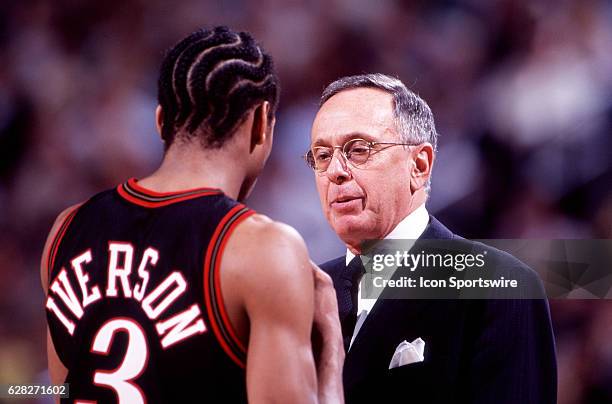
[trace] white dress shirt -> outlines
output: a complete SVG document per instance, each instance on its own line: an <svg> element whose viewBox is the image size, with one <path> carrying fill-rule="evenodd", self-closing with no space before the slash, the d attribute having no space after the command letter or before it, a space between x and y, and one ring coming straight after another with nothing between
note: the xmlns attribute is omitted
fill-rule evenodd
<svg viewBox="0 0 612 404"><path fill-rule="evenodd" d="M424 203L422 205L402 220L384 239L392 239L415 240L419 238L426 228L429 221L429 215ZM369 313L378 299L370 299L362 298L361 289L361 283L360 281L358 293L358 317L351 341L350 346L352 346L354 340ZM351 251L347 249L346 256L346 266L356 256Z"/></svg>

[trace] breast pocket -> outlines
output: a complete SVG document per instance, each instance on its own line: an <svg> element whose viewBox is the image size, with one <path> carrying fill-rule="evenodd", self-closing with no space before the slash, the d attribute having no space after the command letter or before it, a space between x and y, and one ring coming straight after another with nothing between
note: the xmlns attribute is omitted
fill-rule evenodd
<svg viewBox="0 0 612 404"><path fill-rule="evenodd" d="M415 363L408 364L394 368L388 370L388 377L401 377L405 375L410 375L414 374L423 375L427 373L429 368L426 362L413 362Z"/></svg>
<svg viewBox="0 0 612 404"><path fill-rule="evenodd" d="M407 393L426 388L432 384L429 366L424 362L416 362L414 363L408 364L388 370L385 378L387 389L390 389L397 393L403 391Z"/></svg>
<svg viewBox="0 0 612 404"><path fill-rule="evenodd" d="M393 403L400 402L412 402L421 404L426 403L446 404L454 402L452 398L448 396L445 391L445 386L440 384L440 380L436 376L432 368L431 364L426 361L413 363L388 370L385 379L385 388L387 395L385 402Z"/></svg>

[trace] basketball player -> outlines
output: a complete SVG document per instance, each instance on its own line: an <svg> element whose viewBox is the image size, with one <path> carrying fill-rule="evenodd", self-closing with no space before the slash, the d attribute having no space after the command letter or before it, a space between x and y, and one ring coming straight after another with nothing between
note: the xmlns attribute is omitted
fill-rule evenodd
<svg viewBox="0 0 612 404"><path fill-rule="evenodd" d="M195 32L174 46L166 56L161 67L156 122L166 149L161 166L147 178L130 180L59 214L46 243L41 268L42 283L46 293L49 370L53 384L69 383L70 402L84 403L231 402L341 402L342 341L331 279L311 264L303 239L292 228L256 213L239 202L249 194L270 153L279 89L271 59L247 32L235 33L224 27ZM321 351L313 352L311 338L313 327L322 342Z"/></svg>

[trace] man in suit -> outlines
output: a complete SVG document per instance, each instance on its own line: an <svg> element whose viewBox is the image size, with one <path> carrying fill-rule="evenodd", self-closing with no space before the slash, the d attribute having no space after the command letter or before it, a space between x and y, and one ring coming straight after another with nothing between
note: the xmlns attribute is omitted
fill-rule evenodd
<svg viewBox="0 0 612 404"><path fill-rule="evenodd" d="M434 300L384 299L384 293L377 299L363 299L358 284L364 271L359 258L363 241L377 239L461 240L471 248L485 249L501 273L531 284L541 291L542 286L535 272L508 254L482 244L461 239L428 213L425 207L436 150L437 136L432 113L425 101L407 89L400 80L379 73L340 78L324 90L312 129L311 146L306 158L313 170L323 210L330 225L347 247L347 254L320 266L332 276L337 294L345 344L347 352L344 368L344 385L346 402L483 403L524 403L543 404L556 402L556 364L554 342L548 305L545 299ZM391 359L402 341L416 341L418 337L424 341L423 361L390 368Z"/></svg>

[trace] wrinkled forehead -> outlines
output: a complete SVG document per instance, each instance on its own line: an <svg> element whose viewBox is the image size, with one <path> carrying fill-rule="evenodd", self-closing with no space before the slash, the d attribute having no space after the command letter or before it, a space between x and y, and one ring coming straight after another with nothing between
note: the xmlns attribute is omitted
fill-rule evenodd
<svg viewBox="0 0 612 404"><path fill-rule="evenodd" d="M398 140L393 117L393 100L392 95L379 89L363 88L356 88L339 92L326 101L319 110L313 123L311 134L311 144L337 144L358 137L371 141Z"/></svg>

